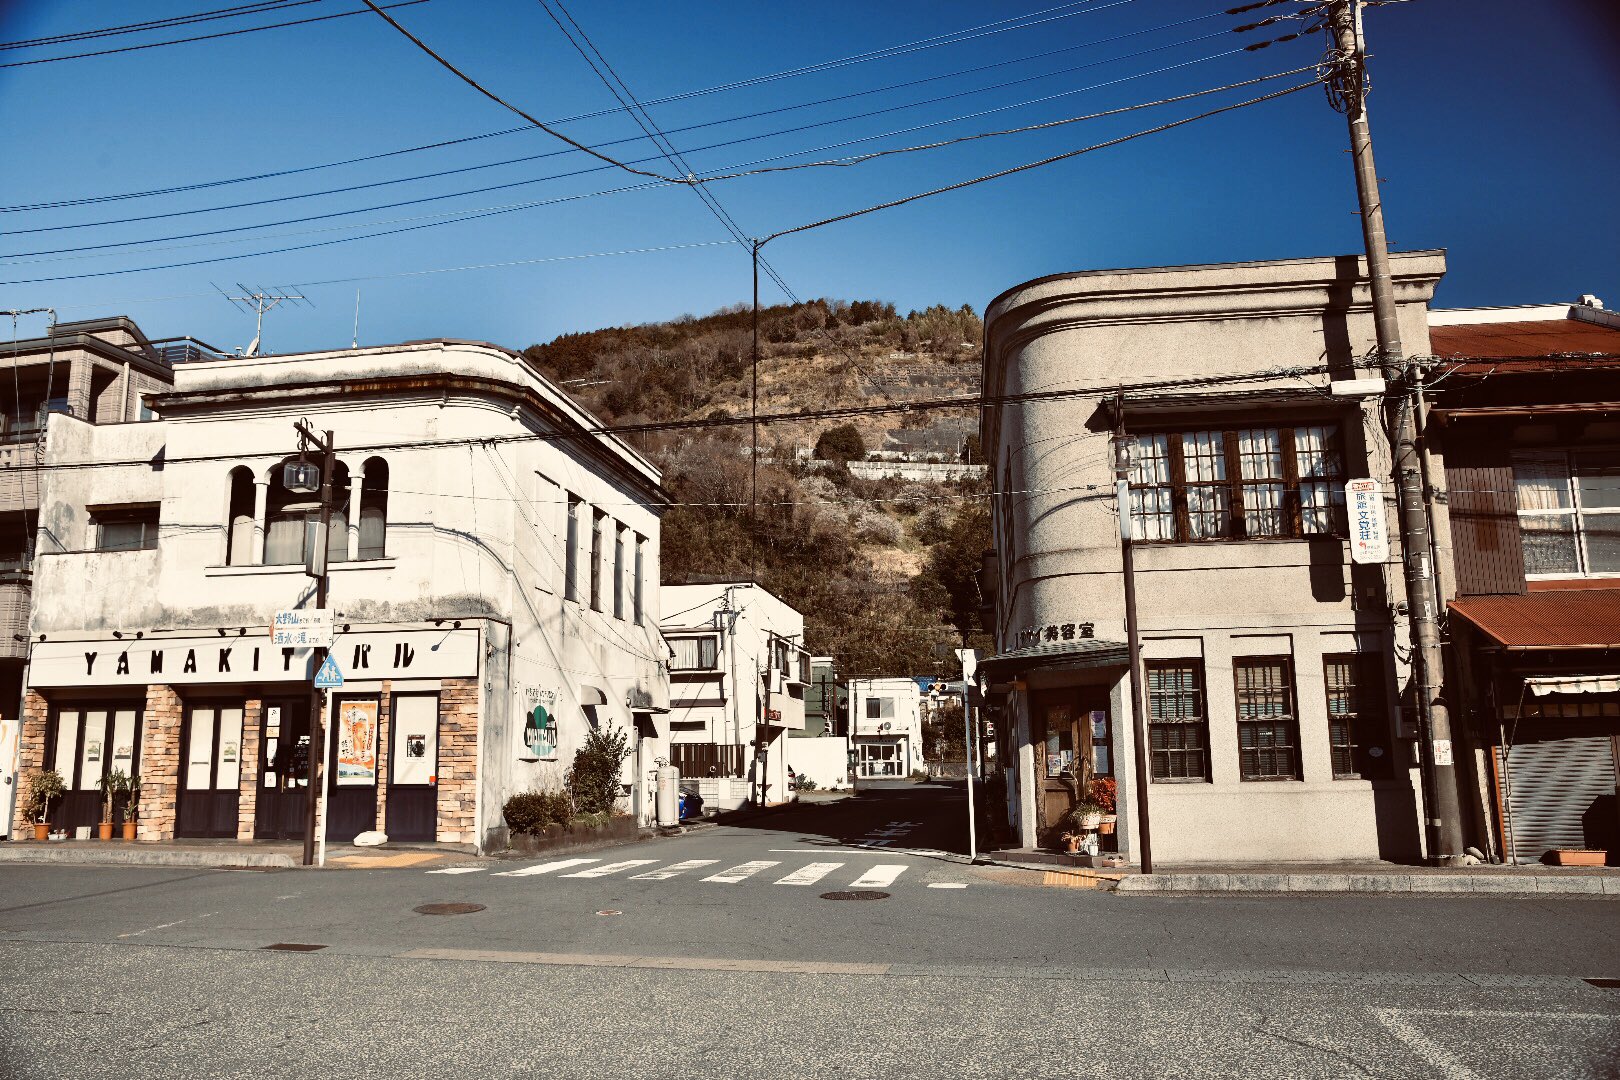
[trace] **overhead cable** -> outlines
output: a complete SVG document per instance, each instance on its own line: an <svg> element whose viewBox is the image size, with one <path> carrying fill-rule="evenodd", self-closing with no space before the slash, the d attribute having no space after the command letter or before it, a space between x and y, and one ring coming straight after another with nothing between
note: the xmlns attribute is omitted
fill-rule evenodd
<svg viewBox="0 0 1620 1080"><path fill-rule="evenodd" d="M116 36L156 29L166 29L171 27L309 5L323 0L262 0L255 2L222 9L91 30L71 32L9 42L0 42L0 50L7 50L36 47Z"/></svg>

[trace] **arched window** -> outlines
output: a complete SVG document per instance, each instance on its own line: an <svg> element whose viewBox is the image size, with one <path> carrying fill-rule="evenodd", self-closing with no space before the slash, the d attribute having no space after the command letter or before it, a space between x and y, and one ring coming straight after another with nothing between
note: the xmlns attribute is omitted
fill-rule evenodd
<svg viewBox="0 0 1620 1080"><path fill-rule="evenodd" d="M388 488L388 466L385 459L374 457L364 462L360 507L358 558L362 560L383 559L386 555L386 531Z"/></svg>
<svg viewBox="0 0 1620 1080"><path fill-rule="evenodd" d="M320 493L291 492L284 486L282 464L272 468L267 500L264 561L265 565L291 565L305 563L305 540L308 523L320 519ZM327 547L328 563L347 560L347 527L349 484L347 466L337 461L332 486L332 508Z"/></svg>
<svg viewBox="0 0 1620 1080"><path fill-rule="evenodd" d="M253 548L252 544L255 521L255 487L251 470L243 465L231 470L227 516L227 542L226 565L250 565L253 560Z"/></svg>

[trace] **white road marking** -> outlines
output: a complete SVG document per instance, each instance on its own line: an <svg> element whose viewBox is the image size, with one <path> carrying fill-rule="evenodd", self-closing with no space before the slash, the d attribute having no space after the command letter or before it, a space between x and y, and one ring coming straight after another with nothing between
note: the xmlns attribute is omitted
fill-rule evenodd
<svg viewBox="0 0 1620 1080"><path fill-rule="evenodd" d="M1422 1059L1437 1070L1445 1080L1480 1080L1477 1074L1466 1067L1456 1056L1423 1033L1415 1026L1400 1018L1400 1009L1371 1009L1373 1015L1399 1039L1415 1050Z"/></svg>
<svg viewBox="0 0 1620 1080"><path fill-rule="evenodd" d="M779 865L779 861L766 861L762 860L746 862L701 880L706 882L730 884L739 883L763 869Z"/></svg>
<svg viewBox="0 0 1620 1080"><path fill-rule="evenodd" d="M814 884L831 872L846 864L839 862L817 862L812 863L777 880L774 884L783 885L805 885Z"/></svg>
<svg viewBox="0 0 1620 1080"><path fill-rule="evenodd" d="M119 935L120 939L138 937L153 931L169 928L191 920L192 916L167 923L154 926L138 931ZM205 919L219 913L213 912L194 917L198 920Z"/></svg>
<svg viewBox="0 0 1620 1080"><path fill-rule="evenodd" d="M679 875L694 869L717 864L719 860L711 859L695 859L675 863L654 871L633 875L631 880L665 880Z"/></svg>
<svg viewBox="0 0 1620 1080"><path fill-rule="evenodd" d="M537 864L517 870L497 873L491 876L525 877L549 873L570 867L599 862L597 858L575 858Z"/></svg>
<svg viewBox="0 0 1620 1080"><path fill-rule="evenodd" d="M425 872L433 874L457 875L482 872L486 867L470 866L463 866L461 867L452 867L427 871Z"/></svg>
<svg viewBox="0 0 1620 1080"><path fill-rule="evenodd" d="M560 876L568 878L593 878L609 876L633 868L646 865L651 865L659 860L653 859L635 859L612 863Z"/></svg>
<svg viewBox="0 0 1620 1080"><path fill-rule="evenodd" d="M892 884L908 867L904 864L876 864L861 877L852 883L850 888L881 888Z"/></svg>
<svg viewBox="0 0 1620 1080"><path fill-rule="evenodd" d="M967 883L945 882L932 882L927 885L928 888L937 889L963 889L967 888Z"/></svg>

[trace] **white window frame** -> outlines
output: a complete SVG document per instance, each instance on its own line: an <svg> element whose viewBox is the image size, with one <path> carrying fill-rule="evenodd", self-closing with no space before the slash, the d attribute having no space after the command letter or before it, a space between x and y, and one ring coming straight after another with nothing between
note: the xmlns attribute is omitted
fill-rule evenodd
<svg viewBox="0 0 1620 1080"><path fill-rule="evenodd" d="M1575 570L1546 573L1532 573L1525 567L1526 580L1609 579L1620 578L1620 571L1591 571L1585 520L1587 515L1606 514L1620 515L1620 506L1585 506L1576 474L1576 459L1583 454L1598 456L1620 456L1620 449L1564 448L1515 450L1513 455L1516 503L1518 498L1518 468L1520 462L1547 464L1557 463L1562 469L1561 479L1567 506L1547 509L1518 507L1517 514L1521 538L1525 532L1524 522L1526 518L1568 517L1571 521L1577 566Z"/></svg>

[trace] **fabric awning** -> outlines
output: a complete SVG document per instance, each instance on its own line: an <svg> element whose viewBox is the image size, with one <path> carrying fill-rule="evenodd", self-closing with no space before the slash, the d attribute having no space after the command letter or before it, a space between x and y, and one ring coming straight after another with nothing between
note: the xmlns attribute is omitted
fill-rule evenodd
<svg viewBox="0 0 1620 1080"><path fill-rule="evenodd" d="M1620 693L1620 675L1573 675L1550 677L1529 677L1525 679L1526 688L1537 697L1551 694L1589 694Z"/></svg>

